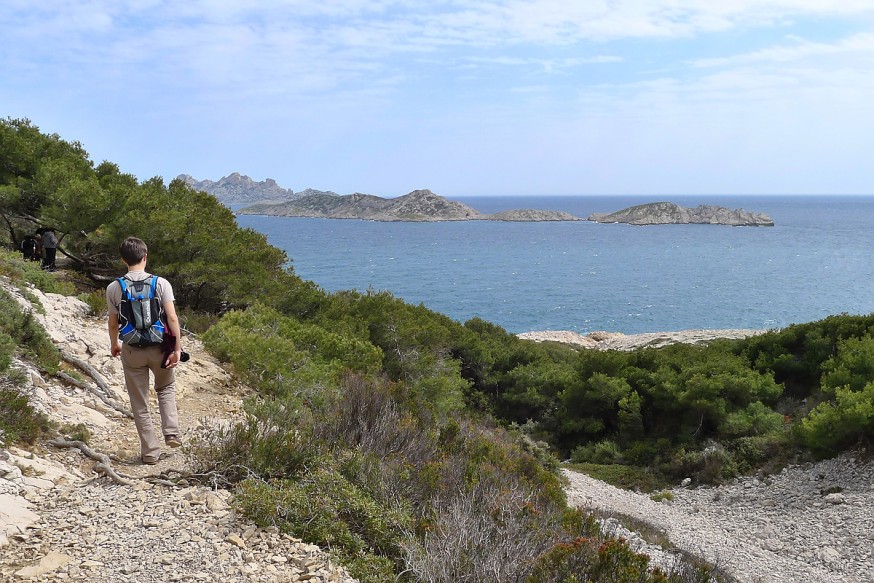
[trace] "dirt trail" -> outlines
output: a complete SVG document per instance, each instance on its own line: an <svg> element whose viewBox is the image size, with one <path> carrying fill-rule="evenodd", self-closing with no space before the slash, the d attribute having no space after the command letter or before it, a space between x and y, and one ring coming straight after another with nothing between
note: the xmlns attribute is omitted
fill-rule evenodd
<svg viewBox="0 0 874 583"><path fill-rule="evenodd" d="M344 569L333 564L319 548L278 532L277 528L257 529L232 510L230 492L183 483L175 488L155 484L155 480L187 473L186 445L180 450L163 449L168 456L155 465L139 464L139 442L134 423L91 391L46 377L22 361L12 365L27 379L24 387L33 405L62 427L84 424L91 434L88 444L95 451L110 455L114 469L134 483L130 486L119 485L94 471L95 463L76 450L38 443L27 450L0 445L0 580L150 581L352 581ZM129 410L120 359L110 357L106 318L89 316L87 305L75 298L31 290L43 308L41 312L2 277L0 283L25 308L32 311L62 353L95 369L110 390L111 400ZM192 358L177 368L176 389L182 439L187 446L208 425L225 423L239 416L246 390L213 359L196 339L185 337L182 345ZM81 369L64 362L63 371L88 385L96 384ZM150 406L156 429L160 427L154 390Z"/></svg>

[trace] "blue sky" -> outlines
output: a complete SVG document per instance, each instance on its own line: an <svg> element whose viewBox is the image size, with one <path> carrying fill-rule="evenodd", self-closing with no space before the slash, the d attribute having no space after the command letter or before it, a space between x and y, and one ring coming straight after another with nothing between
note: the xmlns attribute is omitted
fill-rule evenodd
<svg viewBox="0 0 874 583"><path fill-rule="evenodd" d="M445 196L563 194L872 194L874 185L874 0L320 0L272 0L245 2L230 0L4 0L0 16L0 71L0 116L29 118L44 131L81 142L97 163L107 158L141 179L185 173L212 180L236 171L258 180L270 177L294 191L307 188L397 196L422 187Z"/></svg>

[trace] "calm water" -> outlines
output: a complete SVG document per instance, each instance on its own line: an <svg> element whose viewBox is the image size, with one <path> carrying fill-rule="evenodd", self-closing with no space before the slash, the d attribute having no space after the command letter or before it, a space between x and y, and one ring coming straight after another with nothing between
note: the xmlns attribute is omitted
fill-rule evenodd
<svg viewBox="0 0 874 583"><path fill-rule="evenodd" d="M770 328L819 319L834 313L874 313L874 197L492 197L457 199L485 213L514 208L556 209L584 217L591 213L614 211L635 204L667 200L686 206L713 204L768 213L777 225L772 228L739 228L697 225L642 227L588 223L505 223L481 221L446 223L399 223L250 216L237 216L238 223L266 234L270 243L287 251L297 274L330 290L382 288L410 302L419 303L461 321L477 316L516 332L553 329L586 331L605 330L632 333L700 328Z"/></svg>

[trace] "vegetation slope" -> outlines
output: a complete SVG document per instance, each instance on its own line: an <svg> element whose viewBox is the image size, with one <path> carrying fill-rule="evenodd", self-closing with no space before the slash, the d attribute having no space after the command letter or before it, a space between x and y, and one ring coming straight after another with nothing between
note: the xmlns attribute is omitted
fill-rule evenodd
<svg viewBox="0 0 874 583"><path fill-rule="evenodd" d="M610 471L619 481L635 475L635 485L690 476L707 483L808 455L828 456L874 438L874 317L838 316L741 341L623 352L597 352L520 340L497 326L476 318L463 324L422 307L406 304L385 291L329 293L295 275L288 257L255 231L238 228L230 211L209 195L193 190L180 181L138 180L107 161L95 166L80 144L42 133L26 119L0 121L0 243L10 249L39 225L57 229L68 264L99 287L124 270L116 258L118 241L132 234L150 243L150 270L171 279L188 326L203 332L204 344L259 392L246 406L246 420L194 446L194 454L203 476L235 489L241 509L256 520L330 548L364 581L707 581L712 575L705 566L686 565L671 575L649 570L646 558L633 553L620 541L603 540L592 517L566 507L555 460L569 456L596 471ZM2 399L16 398L8 367L12 353L43 353L41 366L50 372L52 359L37 332L17 333L26 318L4 300L0 324L0 373L4 375ZM51 286L45 275L6 253L0 265L12 277ZM25 431L13 426L22 417L0 419L0 431L16 439L36 439L38 422Z"/></svg>

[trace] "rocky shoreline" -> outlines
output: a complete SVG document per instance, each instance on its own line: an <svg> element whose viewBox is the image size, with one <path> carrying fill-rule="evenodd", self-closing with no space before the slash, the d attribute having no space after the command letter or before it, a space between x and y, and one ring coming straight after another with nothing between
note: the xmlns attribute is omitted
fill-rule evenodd
<svg viewBox="0 0 874 583"><path fill-rule="evenodd" d="M614 332L597 331L586 334L570 331L534 331L517 334L518 338L540 342L557 342L590 349L603 350L621 350L626 351L641 348L657 348L675 343L698 344L705 344L717 339L740 339L761 334L768 331L761 329L696 329L682 331L632 334L626 334Z"/></svg>

